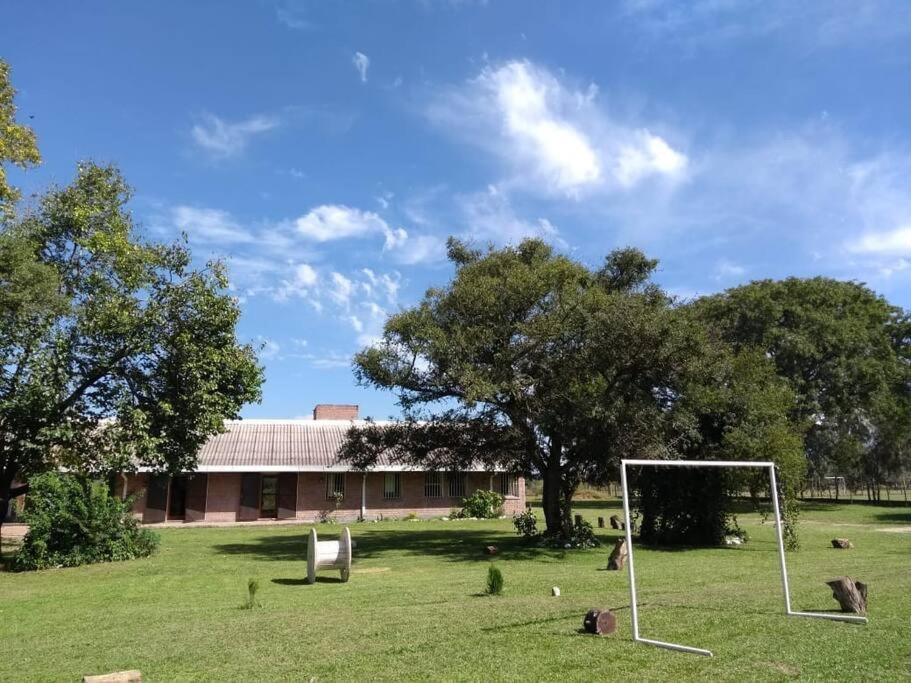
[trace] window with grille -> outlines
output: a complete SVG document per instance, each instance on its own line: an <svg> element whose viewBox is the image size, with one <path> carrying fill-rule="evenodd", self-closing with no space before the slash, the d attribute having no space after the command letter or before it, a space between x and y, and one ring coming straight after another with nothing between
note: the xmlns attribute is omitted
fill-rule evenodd
<svg viewBox="0 0 911 683"><path fill-rule="evenodd" d="M262 475L261 480L260 517L267 518L273 518L277 517L278 503L278 479L277 475Z"/></svg>
<svg viewBox="0 0 911 683"><path fill-rule="evenodd" d="M502 473L498 475L498 490L501 495L509 497L519 497L518 484L518 476L512 474Z"/></svg>
<svg viewBox="0 0 911 683"><path fill-rule="evenodd" d="M327 474L327 479L326 500L333 500L339 497L344 497L345 493L345 472L331 472Z"/></svg>
<svg viewBox="0 0 911 683"><path fill-rule="evenodd" d="M442 496L442 478L439 472L425 472L424 493L425 497L432 498L437 498Z"/></svg>
<svg viewBox="0 0 911 683"><path fill-rule="evenodd" d="M466 493L466 475L463 473L450 473L447 478L448 480L448 491L449 497L464 497Z"/></svg>
<svg viewBox="0 0 911 683"><path fill-rule="evenodd" d="M397 499L401 497L401 474L397 472L387 472L384 477L384 484L383 495L384 499Z"/></svg>

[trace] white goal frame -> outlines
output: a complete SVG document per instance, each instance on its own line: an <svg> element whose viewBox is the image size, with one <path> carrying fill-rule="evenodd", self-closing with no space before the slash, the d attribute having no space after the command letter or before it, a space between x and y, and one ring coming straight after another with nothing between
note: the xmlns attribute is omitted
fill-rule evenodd
<svg viewBox="0 0 911 683"><path fill-rule="evenodd" d="M627 466L664 467L707 467L762 468L769 471L780 568L786 615L862 623L867 623L866 617L832 613L805 612L792 610L786 564L784 544L776 475L775 464L769 461L714 461L622 459L621 464L621 480L627 551L633 637L633 641L654 646L711 657L713 653L709 650L644 638L639 635L639 627L630 508L627 481Z"/></svg>

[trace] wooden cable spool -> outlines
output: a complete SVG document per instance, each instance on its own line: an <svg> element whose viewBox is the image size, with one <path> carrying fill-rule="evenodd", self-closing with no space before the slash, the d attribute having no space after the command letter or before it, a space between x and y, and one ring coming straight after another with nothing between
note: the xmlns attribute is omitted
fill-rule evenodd
<svg viewBox="0 0 911 683"><path fill-rule="evenodd" d="M352 558L352 543L349 528L345 527L339 540L331 541L318 541L317 533L315 528L311 528L308 542L307 559L307 582L313 584L316 579L316 572L325 569L339 569L343 583L349 581Z"/></svg>

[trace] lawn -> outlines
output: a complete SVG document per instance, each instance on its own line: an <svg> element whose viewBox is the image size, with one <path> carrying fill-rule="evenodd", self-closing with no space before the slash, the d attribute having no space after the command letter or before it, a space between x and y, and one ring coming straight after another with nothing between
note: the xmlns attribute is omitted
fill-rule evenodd
<svg viewBox="0 0 911 683"><path fill-rule="evenodd" d="M82 674L137 668L148 681L199 680L310 680L325 681L431 679L460 680L779 680L796 677L808 680L911 680L911 508L810 504L802 511L802 551L788 555L794 607L807 610L828 610L837 607L823 581L846 573L870 584L869 626L784 617L773 529L751 513L739 520L753 537L744 547L672 551L636 550L642 636L713 649L711 659L631 643L627 573L604 571L609 548L564 553L526 548L512 532L511 521L387 522L350 525L357 547L351 582L342 585L333 572L312 586L304 584L307 526L164 529L160 553L146 560L26 574L0 573L0 680L78 680ZM612 607L619 617L619 632L604 638L579 633L583 616L590 607ZM507 587L502 597L481 596L488 564L482 548L496 543ZM591 520L618 511L610 501L588 501L576 510ZM250 577L259 579L262 609L239 610ZM857 547L849 552L832 549L828 541L835 536L848 536ZM321 538L337 536L339 526L319 525ZM617 533L602 529L601 539L608 544ZM562 596L550 597L551 586L560 586Z"/></svg>

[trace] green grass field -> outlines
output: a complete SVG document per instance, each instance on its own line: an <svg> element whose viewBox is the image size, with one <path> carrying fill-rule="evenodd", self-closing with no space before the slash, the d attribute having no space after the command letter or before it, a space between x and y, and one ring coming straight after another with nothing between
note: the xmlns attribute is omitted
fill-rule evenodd
<svg viewBox="0 0 911 683"><path fill-rule="evenodd" d="M312 586L304 584L307 526L163 530L160 553L146 560L26 574L0 573L0 681L77 681L82 674L139 668L147 681L226 680L635 680L911 680L911 508L812 504L802 514L802 550L788 555L794 607L807 610L831 610L838 607L823 582L845 573L870 584L869 626L784 617L773 529L751 513L739 519L753 539L739 548L664 551L637 549L642 636L712 649L713 659L652 648L631 642L627 573L604 571L609 548L565 553L527 549L513 533L511 521L393 522L350 525L358 545L351 582L343 585L332 572ZM591 606L615 609L620 625L617 633L603 638L579 633L583 616ZM489 543L501 548L495 561L505 575L505 593L497 598L482 595L489 560L481 551ZM261 609L239 610L250 577L259 579ZM576 510L590 520L616 512L609 502L590 500ZM832 549L828 541L835 536L848 536L857 547L849 552ZM337 535L339 526L319 525L322 539ZM551 586L560 586L562 597L550 597ZM616 536L606 531L600 536L607 544Z"/></svg>

